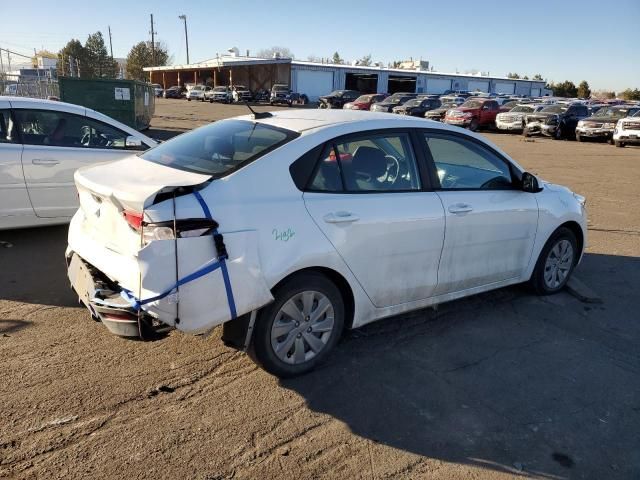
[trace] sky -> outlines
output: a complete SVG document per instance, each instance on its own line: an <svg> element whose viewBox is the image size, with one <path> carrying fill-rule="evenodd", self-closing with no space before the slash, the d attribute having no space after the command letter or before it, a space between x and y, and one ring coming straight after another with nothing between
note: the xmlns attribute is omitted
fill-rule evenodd
<svg viewBox="0 0 640 480"><path fill-rule="evenodd" d="M102 31L108 44L107 28L111 27L114 57L125 57L135 43L150 39L150 16L153 12L157 39L167 44L173 63L186 63L183 22L177 16L187 15L190 63L212 58L232 47L238 47L243 54L274 46L288 47L298 60L306 60L308 56L331 57L336 50L342 58L352 61L371 53L372 60L385 62L413 58L429 61L436 71L461 73L476 69L499 77L511 72L532 76L538 73L551 82L588 80L592 89L621 90L640 87L640 53L637 47L637 34L640 23L640 0L617 0L611 3L601 0L545 1L434 1L426 0L403 2L400 9L393 2L376 0L326 0L322 1L298 0L185 1L110 0L106 2L25 0L5 2L0 11L0 47L28 54L41 47L56 52L73 37L83 42L90 33Z"/></svg>

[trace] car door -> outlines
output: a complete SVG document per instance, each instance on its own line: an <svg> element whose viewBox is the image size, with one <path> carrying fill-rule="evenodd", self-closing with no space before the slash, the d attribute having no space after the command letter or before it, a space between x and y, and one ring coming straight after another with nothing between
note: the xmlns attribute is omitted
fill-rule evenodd
<svg viewBox="0 0 640 480"><path fill-rule="evenodd" d="M0 227L10 220L6 217L11 217L34 214L28 195L21 164L22 146L15 123L13 120L9 102L0 98Z"/></svg>
<svg viewBox="0 0 640 480"><path fill-rule="evenodd" d="M376 131L337 139L327 143L303 197L308 211L319 228L336 249L376 307L386 307L428 298L433 294L437 284L437 267L444 239L444 213L441 202L436 193L428 190L425 176L420 175L409 131Z"/></svg>
<svg viewBox="0 0 640 480"><path fill-rule="evenodd" d="M422 135L435 183L439 184L436 191L442 201L446 217L445 240L439 267L437 294L453 293L519 277L528 266L537 229L538 205L534 195L522 191L514 174L514 169L504 157L483 143L467 135L441 132L425 131Z"/></svg>
<svg viewBox="0 0 640 480"><path fill-rule="evenodd" d="M13 111L24 146L21 161L25 180L32 206L37 216L46 218L71 217L78 208L78 202L73 175L78 168L96 163L115 160L123 158L131 153L126 148L126 139L128 134L106 123L81 115L49 109L30 109L20 108Z"/></svg>

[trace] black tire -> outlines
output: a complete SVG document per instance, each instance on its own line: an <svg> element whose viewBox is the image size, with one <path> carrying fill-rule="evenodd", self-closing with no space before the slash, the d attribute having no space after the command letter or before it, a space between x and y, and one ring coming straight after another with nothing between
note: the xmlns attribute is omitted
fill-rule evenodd
<svg viewBox="0 0 640 480"><path fill-rule="evenodd" d="M614 141L615 147L622 148L626 145L623 142L619 141Z"/></svg>
<svg viewBox="0 0 640 480"><path fill-rule="evenodd" d="M187 98L187 99L190 103L191 99L191 98Z"/></svg>
<svg viewBox="0 0 640 480"><path fill-rule="evenodd" d="M479 127L479 123L477 119L473 118L470 123L468 128L469 130L474 132L477 131L478 127Z"/></svg>
<svg viewBox="0 0 640 480"><path fill-rule="evenodd" d="M574 233L569 229L565 227L560 227L551 235L542 250L537 261L529 283L535 292L539 295L549 295L557 293L562 290L570 278L577 262L580 254L577 247L577 240ZM558 285L554 287L550 287L545 280L545 266L550 253L555 246L564 239L570 243L573 250L573 258L566 278Z"/></svg>
<svg viewBox="0 0 640 480"><path fill-rule="evenodd" d="M314 272L305 272L293 276L277 287L273 293L275 301L260 311L257 317L252 342L249 353L255 362L268 372L281 378L287 378L307 373L315 368L326 359L341 337L345 319L345 311L343 298L335 284L322 274ZM334 323L329 338L322 350L312 358L299 364L290 364L286 363L278 357L272 345L271 336L272 327L278 313L284 304L296 295L311 290L320 293L330 300L334 313Z"/></svg>
<svg viewBox="0 0 640 480"><path fill-rule="evenodd" d="M215 102L214 101L213 98L210 98L209 101L211 103Z"/></svg>
<svg viewBox="0 0 640 480"><path fill-rule="evenodd" d="M607 142L609 145L614 145L614 142L613 138L609 138L608 137Z"/></svg>

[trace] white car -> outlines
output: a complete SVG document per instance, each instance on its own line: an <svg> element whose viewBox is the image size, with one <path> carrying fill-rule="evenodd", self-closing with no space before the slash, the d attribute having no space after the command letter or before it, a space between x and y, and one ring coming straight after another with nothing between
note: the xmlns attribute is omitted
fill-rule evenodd
<svg viewBox="0 0 640 480"><path fill-rule="evenodd" d="M498 130L522 132L524 127L525 119L526 114L538 112L544 107L544 105L528 104L517 105L507 112L497 114L496 119L496 126Z"/></svg>
<svg viewBox="0 0 640 480"><path fill-rule="evenodd" d="M541 182L483 137L454 127L407 116L340 110L295 110L245 116L215 122L182 135L140 155L77 171L76 180L81 206L70 225L66 255L70 282L93 316L118 335L139 337L173 328L190 333L204 333L223 323L223 341L249 350L258 363L274 375L289 376L307 372L327 357L345 328L354 328L387 317L528 280L539 294L553 294L563 288L581 258L587 236L585 200L564 187Z"/></svg>
<svg viewBox="0 0 640 480"><path fill-rule="evenodd" d="M186 96L188 101L197 100L204 101L207 93L213 89L209 86L200 85L196 85L187 90Z"/></svg>
<svg viewBox="0 0 640 480"><path fill-rule="evenodd" d="M78 208L78 199L73 177L75 170L80 167L128 157L132 152L145 150L156 145L154 140L115 120L91 109L62 102L19 97L0 97L0 229L16 228L67 223Z"/></svg>
<svg viewBox="0 0 640 480"><path fill-rule="evenodd" d="M640 112L636 112L632 117L628 117L618 120L613 135L613 141L616 147L623 147L628 144L640 144Z"/></svg>

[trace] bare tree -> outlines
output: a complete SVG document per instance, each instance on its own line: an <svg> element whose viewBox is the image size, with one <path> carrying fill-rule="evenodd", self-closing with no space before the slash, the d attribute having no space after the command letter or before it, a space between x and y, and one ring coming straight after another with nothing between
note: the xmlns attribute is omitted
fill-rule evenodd
<svg viewBox="0 0 640 480"><path fill-rule="evenodd" d="M277 55L282 58L287 58L294 59L295 57L293 53L289 48L277 46L272 47L268 48L258 51L257 57L262 58L272 58Z"/></svg>

